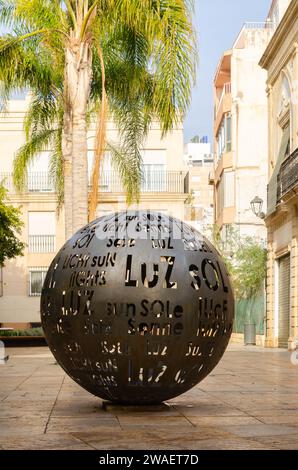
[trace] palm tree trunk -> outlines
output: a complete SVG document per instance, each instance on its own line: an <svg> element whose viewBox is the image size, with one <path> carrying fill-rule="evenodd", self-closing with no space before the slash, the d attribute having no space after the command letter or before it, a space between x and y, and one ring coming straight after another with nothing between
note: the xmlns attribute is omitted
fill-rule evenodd
<svg viewBox="0 0 298 470"><path fill-rule="evenodd" d="M62 137L63 168L64 182L64 207L65 229L65 236L66 240L70 238L73 233L72 228L73 228L72 219L72 120L68 98L67 93L65 93L64 117Z"/></svg>
<svg viewBox="0 0 298 470"><path fill-rule="evenodd" d="M63 147L64 167L66 172L65 177L64 189L65 205L65 231L67 239L76 231L88 222L88 192L87 139L87 129L86 118L92 73L92 59L90 47L88 42L81 42L74 37L70 42L69 46L66 51L65 88L67 91L67 101L69 105L70 113L70 119L66 116L64 126Z"/></svg>

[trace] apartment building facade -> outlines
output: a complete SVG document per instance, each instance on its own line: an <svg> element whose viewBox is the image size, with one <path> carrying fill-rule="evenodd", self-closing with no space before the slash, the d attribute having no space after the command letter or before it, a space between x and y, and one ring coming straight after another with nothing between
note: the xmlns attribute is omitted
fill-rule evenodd
<svg viewBox="0 0 298 470"><path fill-rule="evenodd" d="M23 226L21 238L27 245L23 256L6 262L0 277L0 324L21 328L39 324L39 298L43 281L49 265L55 254L65 241L64 211L56 212L56 197L49 174L49 151L41 152L28 170L26 186L22 193L18 193L14 187L12 179L13 160L15 152L24 142L23 122L30 95L26 99L10 101L8 113L0 115L0 178L8 190L9 202L21 208ZM185 201L189 193L188 184L188 170L183 160L183 128L179 126L162 138L159 123L153 122L143 149L143 178L139 206L131 205L130 209L148 209L160 211L183 219L184 213ZM99 201L97 215L100 216L115 211L127 209L125 193L118 174L114 168L108 152L104 159L99 182ZM91 174L96 129L91 124L88 136L88 155L89 173ZM119 139L117 130L112 122L108 122L108 139L115 142Z"/></svg>
<svg viewBox="0 0 298 470"><path fill-rule="evenodd" d="M203 137L200 142L190 142L184 145L184 159L188 169L189 189L189 197L185 209L185 221L203 233L206 231L207 227L213 224L213 190L209 184L209 175L213 167L213 154L211 151L211 145L208 141L207 137Z"/></svg>
<svg viewBox="0 0 298 470"><path fill-rule="evenodd" d="M225 51L219 62L214 79L214 172L209 182L214 185L214 220L224 236L228 233L228 228L232 225L236 226L241 236L246 235L255 236L260 239L266 239L266 229L263 221L255 217L251 210L250 202L257 195L265 200L268 168L267 163L267 116L266 75L258 63L272 35L272 25L265 23L245 23L233 46L230 50Z"/></svg>
<svg viewBox="0 0 298 470"><path fill-rule="evenodd" d="M266 345L270 347L288 347L294 350L298 344L298 4L297 0L274 0L269 13L268 22L274 17L275 25L275 31L259 63L268 72L267 83L269 144L268 153L268 169L269 173L268 188L268 207L265 220L268 232L267 297L266 332Z"/></svg>

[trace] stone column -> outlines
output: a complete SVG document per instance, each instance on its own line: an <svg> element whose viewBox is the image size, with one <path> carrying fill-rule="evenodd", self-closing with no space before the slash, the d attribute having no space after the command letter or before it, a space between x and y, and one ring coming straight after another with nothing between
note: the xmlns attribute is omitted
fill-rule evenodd
<svg viewBox="0 0 298 470"><path fill-rule="evenodd" d="M268 252L267 257L267 268L266 291L266 320L265 343L265 347L275 347L274 340L274 294L275 274L274 276L275 261L273 249L273 231L272 227L269 221L266 223L267 227L267 248Z"/></svg>
<svg viewBox="0 0 298 470"><path fill-rule="evenodd" d="M274 347L274 271L274 263L273 240L273 234L272 221L270 218L264 222L266 222L267 234L267 267L266 290L266 319L265 342L265 347ZM271 163L273 156L272 122L272 118L273 98L272 93L273 89L271 84L268 84L266 91L267 95L268 109L268 180L270 179L272 172L272 167Z"/></svg>
<svg viewBox="0 0 298 470"><path fill-rule="evenodd" d="M291 254L291 261L290 284L290 328L289 349L295 349L298 344L298 206L297 204L293 206L291 213L292 219L292 231Z"/></svg>

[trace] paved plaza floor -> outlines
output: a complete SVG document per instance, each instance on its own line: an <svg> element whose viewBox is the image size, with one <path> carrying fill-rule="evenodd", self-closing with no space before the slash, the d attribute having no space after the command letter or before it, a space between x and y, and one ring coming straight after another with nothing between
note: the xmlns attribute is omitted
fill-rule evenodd
<svg viewBox="0 0 298 470"><path fill-rule="evenodd" d="M189 392L168 402L168 406L132 409L117 407L104 411L101 406L101 401L84 390L70 379L55 362L47 347L23 347L6 349L11 359L4 365L0 365L0 449L163 449L298 449L298 366L292 365L288 351L230 345L221 362L207 378Z"/></svg>

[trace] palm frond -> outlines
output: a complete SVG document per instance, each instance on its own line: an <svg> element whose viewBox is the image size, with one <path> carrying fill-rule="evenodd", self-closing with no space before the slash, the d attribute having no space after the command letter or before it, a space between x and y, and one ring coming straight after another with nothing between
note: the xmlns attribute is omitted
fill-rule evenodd
<svg viewBox="0 0 298 470"><path fill-rule="evenodd" d="M128 205L135 201L138 202L140 193L141 173L141 154L129 153L127 151L127 147L119 145L119 146L111 142L106 142L106 148L110 153L113 165L117 170L126 193L126 201Z"/></svg>
<svg viewBox="0 0 298 470"><path fill-rule="evenodd" d="M14 0L0 0L0 23L5 27L6 27L10 28L14 22L15 2Z"/></svg>
<svg viewBox="0 0 298 470"><path fill-rule="evenodd" d="M14 0L15 6L14 18L20 22L27 25L31 29L47 28L51 30L60 29L66 21L66 16L65 12L61 6L61 2L54 0Z"/></svg>
<svg viewBox="0 0 298 470"><path fill-rule="evenodd" d="M4 85L5 94L3 93L1 97L3 99L14 90L23 89L39 90L39 92L46 95L53 87L53 83L58 84L62 79L62 74L55 64L54 60L49 51L43 48L38 55L36 52L39 48L39 40L31 37L30 41L18 42L8 36L0 37L0 80Z"/></svg>
<svg viewBox="0 0 298 470"><path fill-rule="evenodd" d="M96 215L96 210L98 202L98 194L99 190L98 186L100 166L102 158L104 154L106 139L106 129L108 109L108 102L105 87L105 69L103 57L101 48L99 46L97 50L100 61L101 67L102 87L101 85L102 93L100 111L98 117L99 122L97 123L96 142L96 146L94 154L91 194L89 200L89 221L94 219Z"/></svg>
<svg viewBox="0 0 298 470"><path fill-rule="evenodd" d="M31 100L30 104L25 116L24 123L24 128L26 139L30 139L30 135L35 134L39 131L45 130L50 128L57 127L59 120L63 114L62 105L61 100L62 100L61 96L57 96L50 91L47 95L43 95L40 93L34 93Z"/></svg>
<svg viewBox="0 0 298 470"><path fill-rule="evenodd" d="M181 121L190 101L192 85L195 79L196 57L196 39L192 24L184 2L180 0L171 0L163 3L164 7L160 12L160 38L153 50L152 61L152 66L154 70L155 81L154 98L154 104L164 132L170 130L179 120Z"/></svg>
<svg viewBox="0 0 298 470"><path fill-rule="evenodd" d="M20 147L15 156L13 164L13 181L16 188L20 191L22 190L25 184L28 166L32 162L39 152L51 148L52 141L57 131L52 129L48 129L34 135L24 145Z"/></svg>
<svg viewBox="0 0 298 470"><path fill-rule="evenodd" d="M53 141L53 149L51 153L50 158L49 169L50 177L54 185L57 199L57 209L59 214L64 200L64 184L63 165L62 142L62 127L59 127L56 131Z"/></svg>

